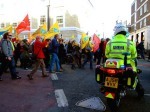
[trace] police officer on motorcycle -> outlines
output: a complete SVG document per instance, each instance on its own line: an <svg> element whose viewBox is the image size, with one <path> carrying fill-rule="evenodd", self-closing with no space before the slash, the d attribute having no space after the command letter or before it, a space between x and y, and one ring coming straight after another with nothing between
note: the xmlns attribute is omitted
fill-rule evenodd
<svg viewBox="0 0 150 112"><path fill-rule="evenodd" d="M137 74L137 62L136 64L137 52L136 47L134 43L128 39L127 38L129 33L128 32L127 28L120 22L119 23L117 22L115 27L114 28L114 35L113 39L108 42L106 46L105 53L106 58L109 58L120 59L124 60L125 55L124 57L123 53L126 52L130 53L129 54L127 57L127 65L130 65L132 67L133 71L133 72ZM137 92L140 97L144 95L144 90L141 84L140 83L138 78L136 74L136 76L134 82L132 86L134 86L131 88L136 89Z"/></svg>
<svg viewBox="0 0 150 112"><path fill-rule="evenodd" d="M135 60L137 56L136 48L134 43L128 39L127 38L127 33L128 35L127 28L121 23L117 23L114 29L114 37L111 41L110 40L106 46L105 54L107 58L113 58L124 59L124 55L121 54L124 52L129 52L130 54L127 59L130 60L126 62L130 63L130 62L131 60L132 67L133 67L135 72L136 72L136 66L132 63L135 63Z"/></svg>

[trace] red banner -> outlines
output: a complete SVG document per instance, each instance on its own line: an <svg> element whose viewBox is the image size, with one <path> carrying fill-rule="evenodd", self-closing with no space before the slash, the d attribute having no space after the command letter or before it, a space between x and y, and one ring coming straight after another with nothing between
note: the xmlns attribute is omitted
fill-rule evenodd
<svg viewBox="0 0 150 112"><path fill-rule="evenodd" d="M27 31L26 30L30 31L30 23L28 15L28 13L21 23L17 26L16 30L17 34L19 34L23 31Z"/></svg>
<svg viewBox="0 0 150 112"><path fill-rule="evenodd" d="M100 41L99 37L95 34L93 36L93 44L94 42L93 52L96 52L99 48Z"/></svg>

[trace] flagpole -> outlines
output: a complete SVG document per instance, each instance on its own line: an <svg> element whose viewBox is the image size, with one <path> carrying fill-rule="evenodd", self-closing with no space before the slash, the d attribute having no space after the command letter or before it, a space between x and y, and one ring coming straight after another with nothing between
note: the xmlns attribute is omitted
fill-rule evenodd
<svg viewBox="0 0 150 112"><path fill-rule="evenodd" d="M49 0L49 4L47 6L47 31L49 31L50 27L50 14L49 16L50 8L50 0Z"/></svg>

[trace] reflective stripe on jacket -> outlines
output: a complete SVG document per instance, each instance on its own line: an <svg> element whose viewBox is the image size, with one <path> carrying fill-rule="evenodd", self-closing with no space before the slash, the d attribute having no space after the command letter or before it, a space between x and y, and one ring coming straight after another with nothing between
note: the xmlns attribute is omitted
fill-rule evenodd
<svg viewBox="0 0 150 112"><path fill-rule="evenodd" d="M130 55L126 58L131 59L135 59L137 56L136 47L134 43L126 38L124 35L120 34L117 35L113 38L115 39L113 39L107 43L106 47L105 54L107 58L115 58L124 59L124 55L122 55L122 53L127 52L128 52L132 55Z"/></svg>

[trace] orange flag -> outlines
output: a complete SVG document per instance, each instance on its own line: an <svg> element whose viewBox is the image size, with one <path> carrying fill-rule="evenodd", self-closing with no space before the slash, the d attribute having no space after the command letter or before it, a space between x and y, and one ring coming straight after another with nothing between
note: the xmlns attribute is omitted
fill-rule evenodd
<svg viewBox="0 0 150 112"><path fill-rule="evenodd" d="M99 37L95 34L93 36L93 44L94 42L93 52L96 52L99 48L100 41Z"/></svg>
<svg viewBox="0 0 150 112"><path fill-rule="evenodd" d="M22 22L21 20L21 23L17 26L16 31L17 34L19 34L23 31L27 31L26 30L30 31L30 23L28 15L28 13L25 18L24 18Z"/></svg>

